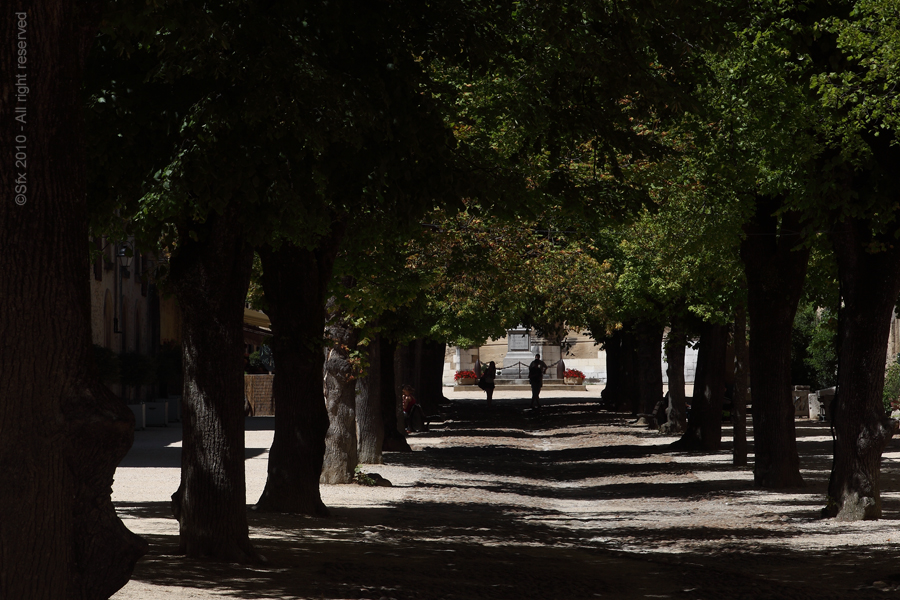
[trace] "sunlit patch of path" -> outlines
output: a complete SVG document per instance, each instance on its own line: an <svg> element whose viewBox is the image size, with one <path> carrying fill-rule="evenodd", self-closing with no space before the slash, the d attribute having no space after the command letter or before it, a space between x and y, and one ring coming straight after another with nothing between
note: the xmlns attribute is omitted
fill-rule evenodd
<svg viewBox="0 0 900 600"><path fill-rule="evenodd" d="M328 519L250 513L251 537L258 548L273 560L269 566L221 565L177 557L177 525L169 511L169 497L179 484L180 427L137 433L135 448L117 472L112 496L126 525L151 539L151 554L139 564L134 580L114 597L118 600L242 598L561 598L730 597L735 584L748 591L748 597L843 598L872 584L895 559L894 529L900 512L900 445L892 440L883 464L884 521L849 523L818 520L830 466L830 432L827 426L802 420L797 423L805 488L775 491L754 489L752 467L733 467L730 454L730 426L723 427L723 450L713 455L673 452L667 447L674 439L629 424L626 416L600 411L595 394L560 393L547 397L542 411L529 411L527 398L501 397L488 410L479 394L447 392L453 402L429 432L409 437L414 453L388 453L384 464L361 467L391 480L393 487L369 488L353 485L321 486L322 497L334 515ZM264 487L272 421L247 421L247 501L252 504Z"/></svg>

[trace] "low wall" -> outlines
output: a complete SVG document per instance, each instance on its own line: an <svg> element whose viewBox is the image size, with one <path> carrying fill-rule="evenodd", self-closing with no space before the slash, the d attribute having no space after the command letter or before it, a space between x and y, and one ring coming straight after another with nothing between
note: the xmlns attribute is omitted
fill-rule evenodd
<svg viewBox="0 0 900 600"><path fill-rule="evenodd" d="M255 416L274 416L274 408L272 384L275 376L271 374L259 375L244 374L244 389L245 395L253 407Z"/></svg>

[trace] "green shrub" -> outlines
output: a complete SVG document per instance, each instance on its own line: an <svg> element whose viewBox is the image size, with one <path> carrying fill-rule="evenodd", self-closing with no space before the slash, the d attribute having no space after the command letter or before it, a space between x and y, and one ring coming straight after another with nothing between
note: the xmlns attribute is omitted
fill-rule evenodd
<svg viewBox="0 0 900 600"><path fill-rule="evenodd" d="M823 309L818 312L816 325L812 332L805 360L806 364L811 367L815 375L814 389L822 389L832 387L837 384L837 367L838 361L836 348L837 344L837 317L828 309Z"/></svg>
<svg viewBox="0 0 900 600"><path fill-rule="evenodd" d="M355 468L354 479L355 482L360 485L372 487L373 486L377 486L376 480L364 472L358 464Z"/></svg>
<svg viewBox="0 0 900 600"><path fill-rule="evenodd" d="M799 305L794 322L792 332L791 372L793 385L808 385L815 390L836 386L837 364L836 344L837 334L837 320L829 309L817 309L813 303Z"/></svg>
<svg viewBox="0 0 900 600"><path fill-rule="evenodd" d="M271 347L264 343L260 348L260 350L251 353L248 358L250 367L258 371L271 372L273 368Z"/></svg>
<svg viewBox="0 0 900 600"><path fill-rule="evenodd" d="M885 379L883 393L883 403L886 412L890 412L891 408L891 402L900 400L900 355L892 364L887 367L885 374Z"/></svg>

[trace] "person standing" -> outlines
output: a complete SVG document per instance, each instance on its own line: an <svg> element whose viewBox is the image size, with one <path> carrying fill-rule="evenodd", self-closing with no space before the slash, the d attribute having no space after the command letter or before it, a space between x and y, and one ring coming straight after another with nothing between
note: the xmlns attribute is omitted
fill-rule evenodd
<svg viewBox="0 0 900 600"><path fill-rule="evenodd" d="M535 354L535 360L530 363L528 377L532 391L531 408L540 408L539 396L543 381L543 377L548 367L541 359L540 354Z"/></svg>
<svg viewBox="0 0 900 600"><path fill-rule="evenodd" d="M491 406L493 393L495 388L496 369L495 362L491 361L485 370L478 383L479 387L485 391L487 396L487 406Z"/></svg>

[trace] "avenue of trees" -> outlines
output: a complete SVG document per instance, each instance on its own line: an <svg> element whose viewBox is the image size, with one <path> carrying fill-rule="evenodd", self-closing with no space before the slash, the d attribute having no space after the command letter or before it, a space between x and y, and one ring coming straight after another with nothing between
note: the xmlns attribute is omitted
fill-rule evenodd
<svg viewBox="0 0 900 600"><path fill-rule="evenodd" d="M180 2L34 0L0 23L0 71L11 90L0 99L1 148L0 361L0 597L105 599L127 582L147 543L125 529L109 499L113 473L134 439L129 410L103 385L92 361L88 285L89 235L134 236L141 247L169 258L156 282L183 310L182 482L172 498L183 554L232 561L265 561L249 540L243 461L242 315L248 296L272 319L276 414L267 483L255 509L326 516L318 484L348 482L359 463L381 462L382 451L409 449L397 421L396 371L418 387L425 406L438 402L445 344L475 345L521 322L562 343L567 327L587 329L608 353L606 403L637 414L650 413L662 395L661 350L666 329L672 406L666 427L681 434L680 449L718 451L726 380L734 374L736 406L748 385L752 392L756 485L774 488L802 485L790 392L796 374L839 387L833 408L834 462L823 517L880 518L879 462L893 431L882 402L889 321L900 294L897 147L900 16L889 0L776 2L483 2L280 3L256 0L199 5ZM688 339L700 345L691 417L686 419L681 365ZM735 464L746 464L742 413L735 415ZM734 341L738 370L724 362L729 335Z"/></svg>

